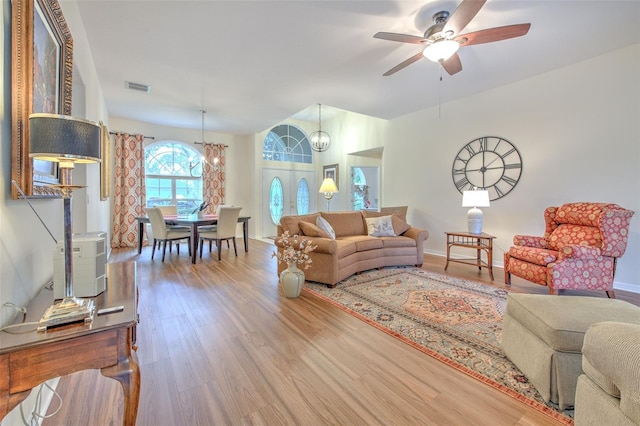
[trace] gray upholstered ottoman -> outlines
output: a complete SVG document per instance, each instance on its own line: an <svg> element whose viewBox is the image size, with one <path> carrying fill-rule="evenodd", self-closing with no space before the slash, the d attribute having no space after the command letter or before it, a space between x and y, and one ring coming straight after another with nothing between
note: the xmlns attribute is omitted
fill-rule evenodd
<svg viewBox="0 0 640 426"><path fill-rule="evenodd" d="M506 355L525 375L546 401L556 403L562 409L574 406L577 379L582 372L582 349L584 334L591 324L603 321L614 321L640 324L640 308L621 300L592 297L537 295L509 293L503 323L502 347Z"/></svg>

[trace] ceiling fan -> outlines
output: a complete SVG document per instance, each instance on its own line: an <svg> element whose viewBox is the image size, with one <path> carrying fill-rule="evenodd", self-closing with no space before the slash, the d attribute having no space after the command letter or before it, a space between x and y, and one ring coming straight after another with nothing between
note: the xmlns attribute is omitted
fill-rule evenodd
<svg viewBox="0 0 640 426"><path fill-rule="evenodd" d="M459 34L476 15L486 2L486 0L463 0L451 15L446 11L440 11L433 15L434 24L426 30L423 37L389 32L379 32L375 34L374 38L406 43L427 45L423 51L402 62L383 74L385 76L391 75L424 57L434 62L439 62L451 76L462 70L462 65L457 52L459 47L493 42L522 36L528 34L531 23L511 25L486 29L464 34Z"/></svg>

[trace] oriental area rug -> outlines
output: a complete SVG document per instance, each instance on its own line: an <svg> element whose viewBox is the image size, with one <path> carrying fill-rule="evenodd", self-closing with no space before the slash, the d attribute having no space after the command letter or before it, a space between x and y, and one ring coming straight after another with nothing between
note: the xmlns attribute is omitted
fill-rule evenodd
<svg viewBox="0 0 640 426"><path fill-rule="evenodd" d="M480 283L443 275L412 267L391 267L355 275L339 283L332 289L323 284L306 282L304 290L330 303L427 354L535 408L564 423L572 424L572 412L559 410L545 403L541 396L517 367L509 361L501 348L502 317L505 310L508 291Z"/></svg>

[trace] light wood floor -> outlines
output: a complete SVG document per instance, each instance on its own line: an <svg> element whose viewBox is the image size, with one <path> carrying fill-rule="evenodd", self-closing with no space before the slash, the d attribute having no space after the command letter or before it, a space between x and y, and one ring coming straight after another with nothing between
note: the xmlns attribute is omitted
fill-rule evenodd
<svg viewBox="0 0 640 426"><path fill-rule="evenodd" d="M215 425L238 424L273 425L409 425L554 425L551 419L508 396L443 364L333 306L304 293L298 299L286 299L279 290L271 244L251 239L249 253L240 250L237 258L224 247L221 263L207 253L194 267L185 253L168 255L166 261L150 260L151 248L145 248L139 257L136 250L114 250L109 262L137 260L140 292L138 339L138 355L143 376L137 425ZM119 384L100 375L97 370L62 377L58 390L64 400L60 413L45 421L43 425L118 425L122 418L122 395ZM494 270L495 280L492 284L486 271L465 265L451 264L447 273L503 287L502 269ZM514 279L514 290L546 294L546 288ZM444 259L427 255L424 268L443 273ZM618 291L618 297L640 305L640 295Z"/></svg>

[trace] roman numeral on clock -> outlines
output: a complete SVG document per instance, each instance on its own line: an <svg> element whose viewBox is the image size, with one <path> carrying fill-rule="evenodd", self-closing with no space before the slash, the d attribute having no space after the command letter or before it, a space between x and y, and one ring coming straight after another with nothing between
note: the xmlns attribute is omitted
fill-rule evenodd
<svg viewBox="0 0 640 426"><path fill-rule="evenodd" d="M466 177L464 177L455 183L458 190L460 191L466 186L470 184L470 183Z"/></svg>

